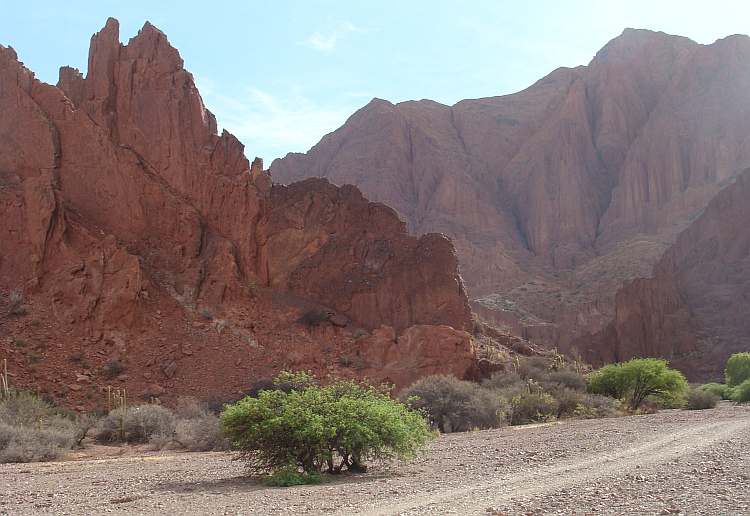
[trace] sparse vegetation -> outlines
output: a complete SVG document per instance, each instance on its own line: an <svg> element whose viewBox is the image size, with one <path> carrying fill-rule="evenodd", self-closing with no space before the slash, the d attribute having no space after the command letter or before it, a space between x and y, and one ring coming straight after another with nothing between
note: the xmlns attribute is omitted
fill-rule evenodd
<svg viewBox="0 0 750 516"><path fill-rule="evenodd" d="M586 380L578 370L576 363L567 362L558 354L545 357L518 358L512 372L498 373L480 385L443 376L435 376L423 378L402 392L401 399L405 400L410 396L419 398L411 401L412 405L425 411L433 428L443 432L497 427L506 424L516 425L562 418L582 418L607 417L620 413L614 399L586 392Z"/></svg>
<svg viewBox="0 0 750 516"><path fill-rule="evenodd" d="M28 307L23 304L24 299L23 294L19 291L13 291L9 296L9 311L10 315L20 317L28 314Z"/></svg>
<svg viewBox="0 0 750 516"><path fill-rule="evenodd" d="M351 381L339 382L323 387L316 385L314 376L304 373L281 373L275 383L295 386L290 392L279 390L262 390L256 398L247 397L226 409L221 415L221 421L232 447L247 464L249 469L256 472L269 471L285 479L292 477L289 473L298 472L305 480L322 472L337 473L345 469L362 472L366 467L366 462L373 459L413 459L424 448L426 439L430 436L426 422L420 414L391 399L387 393L368 385Z"/></svg>
<svg viewBox="0 0 750 516"><path fill-rule="evenodd" d="M0 463L17 462L49 461L61 458L67 454L74 444L74 428L71 420L58 414L54 408L35 395L19 392L12 392L9 397L0 403Z"/></svg>
<svg viewBox="0 0 750 516"><path fill-rule="evenodd" d="M297 320L297 322L306 326L311 327L316 327L329 319L328 315L325 311L313 309L311 309L303 312Z"/></svg>
<svg viewBox="0 0 750 516"><path fill-rule="evenodd" d="M124 373L128 368L118 360L113 360L106 364L107 378L110 379L114 379L119 375Z"/></svg>

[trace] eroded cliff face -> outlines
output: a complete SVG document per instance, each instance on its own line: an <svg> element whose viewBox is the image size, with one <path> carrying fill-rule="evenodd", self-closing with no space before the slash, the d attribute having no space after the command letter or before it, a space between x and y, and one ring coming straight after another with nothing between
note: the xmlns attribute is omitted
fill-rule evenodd
<svg viewBox="0 0 750 516"><path fill-rule="evenodd" d="M506 321L522 335L551 345L566 345L582 333L596 333L614 316L614 295L622 283L647 274L676 237L724 186L750 163L750 37L734 35L710 45L699 45L687 39L649 31L628 29L601 49L588 66L557 70L524 91L506 96L462 101L450 108L427 100L393 105L377 98L352 116L343 127L325 137L306 154L291 154L273 163L270 173L281 182L313 176L326 177L336 184L353 183L370 198L390 204L406 221L412 234L440 231L454 238L461 260L462 274L472 297L498 321Z"/></svg>
<svg viewBox="0 0 750 516"><path fill-rule="evenodd" d="M616 294L616 317L604 330L592 339L575 343L584 357L597 364L637 357L652 356L670 359L670 364L682 370L690 379L722 381L724 365L731 354L745 350L750 336L750 323L746 316L750 307L748 296L750 290L750 169L746 169L733 183L713 197L705 210L677 239L655 266L651 277L636 279Z"/></svg>
<svg viewBox="0 0 750 516"><path fill-rule="evenodd" d="M129 389L178 395L190 390L228 395L287 366L352 377L360 373L337 366L340 357L353 354L356 329L394 328L397 338L416 325L439 341L446 331L434 325L451 325L458 331L471 329L471 316L452 243L442 235L410 236L392 209L367 201L355 187L340 188L319 180L286 187L274 185L258 159L250 165L241 143L228 132L218 135L215 118L204 106L192 78L164 34L148 23L127 45L120 44L118 21L110 19L103 30L92 37L88 75L63 67L57 87L39 82L19 61L12 48L0 47L0 291L7 315L2 322L6 335L29 333L46 352L46 373L27 371L21 354L10 341L0 344L0 357L8 357L22 386L48 380L53 389L81 399L83 387L97 383L97 374L78 371L77 380L60 380L81 366L64 358L73 355L102 367L110 361L125 361L132 371L117 380ZM477 360L473 340L468 352L444 355L436 369L460 375ZM337 319L314 327L296 322L306 310L326 311ZM372 363L364 374L381 380L384 364ZM13 314L21 298L36 314ZM399 380L411 381L421 373L416 369ZM199 383L205 373L220 377ZM32 316L40 321L29 327Z"/></svg>

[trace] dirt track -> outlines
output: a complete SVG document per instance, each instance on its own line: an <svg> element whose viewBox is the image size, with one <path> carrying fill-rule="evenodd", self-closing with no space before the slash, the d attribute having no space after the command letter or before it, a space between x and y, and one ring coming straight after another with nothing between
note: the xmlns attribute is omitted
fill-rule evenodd
<svg viewBox="0 0 750 516"><path fill-rule="evenodd" d="M226 454L160 453L121 449L122 456L102 456L115 450L97 449L98 456L51 464L0 465L0 515L54 514L172 514L221 515L225 514L386 515L488 515L601 514L658 515L662 514L750 516L750 407L723 403L716 409L704 411L665 411L658 414L615 419L579 421L442 436L431 443L429 457L407 465L375 466L366 475L345 475L323 485L288 488L264 488L256 480L242 477L242 465Z"/></svg>

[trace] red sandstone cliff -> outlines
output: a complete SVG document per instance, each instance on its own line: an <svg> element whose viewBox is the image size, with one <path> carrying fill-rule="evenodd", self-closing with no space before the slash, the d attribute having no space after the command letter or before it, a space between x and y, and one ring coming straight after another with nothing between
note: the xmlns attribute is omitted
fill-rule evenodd
<svg viewBox="0 0 750 516"><path fill-rule="evenodd" d="M501 97L467 100L450 107L427 101L393 104L376 99L356 113L339 130L327 135L306 154L292 154L271 164L274 179L288 181L313 176L324 176L336 184L353 183L368 197L389 204L405 219L412 234L441 231L455 239L464 278L477 310L529 338L552 345L564 345L583 333L595 333L613 317L614 294L622 283L647 274L665 250L717 192L750 163L750 37L732 36L705 46L680 37L629 28L601 49L588 66L557 70L524 91Z"/></svg>
<svg viewBox="0 0 750 516"><path fill-rule="evenodd" d="M750 169L746 169L733 183L713 197L705 210L677 239L655 266L651 277L635 279L616 294L615 320L592 339L574 343L583 357L594 363L603 363L647 356L669 358L671 364L693 379L722 381L724 365L731 354L746 350L750 332L750 322L746 316L750 307L750 205Z"/></svg>
<svg viewBox="0 0 750 516"><path fill-rule="evenodd" d="M115 380L132 391L228 395L287 366L346 376L360 373L339 368L336 361L362 347L354 342L356 328L393 327L397 337L414 326L431 335L432 348L446 351L437 367L430 358L403 356L399 387L422 374L443 370L461 375L469 372L477 356L472 337L460 331L471 328L471 316L452 243L442 235L409 236L404 225L389 207L368 202L355 187L338 188L322 180L287 186L273 186L259 159L250 166L241 143L226 131L219 137L214 116L204 107L192 78L164 34L148 23L127 45L120 44L118 21L110 19L103 30L92 37L88 75L63 67L57 87L41 83L19 62L13 49L0 46L0 298L4 311L0 323L10 340L0 343L0 358L7 358L20 387L45 383L71 403L80 401L86 388L101 389L101 370L112 361L125 362L130 371ZM296 321L307 310L324 310L336 315L336 325L307 326ZM28 369L28 351L13 346L16 337L30 341L46 367ZM387 378L380 362L365 365L372 380ZM463 341L461 348L440 347L443 339ZM21 302L29 313L16 310Z"/></svg>

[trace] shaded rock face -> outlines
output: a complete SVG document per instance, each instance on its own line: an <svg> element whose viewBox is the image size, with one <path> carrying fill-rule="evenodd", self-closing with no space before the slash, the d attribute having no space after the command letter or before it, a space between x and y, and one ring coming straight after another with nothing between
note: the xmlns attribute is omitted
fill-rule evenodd
<svg viewBox="0 0 750 516"><path fill-rule="evenodd" d="M315 333L292 323L299 307L311 302L369 330L387 323L400 333L416 325L450 325L462 331L471 328L471 316L453 244L441 235L410 236L392 209L366 200L356 187L338 188L325 181L310 181L287 187L273 185L259 158L251 166L238 139L226 132L218 136L215 118L204 106L192 78L164 34L148 23L127 45L120 44L118 21L110 19L102 31L92 37L87 77L72 68L62 68L57 87L39 82L19 61L12 48L0 48L0 292L22 293L71 336L101 358L126 358L145 367L134 348L151 355L146 339L160 341L166 326L188 342L169 352L169 361L154 356L140 381L150 384L168 368L167 383L180 381L179 360L212 360L209 351L223 349L222 339L253 357L249 366L238 357L233 367L244 372L244 382L286 366L310 367L325 373L335 356L326 358L318 346L343 354L354 339L344 323ZM260 349L259 341L272 350L293 355L294 361ZM186 321L199 312L206 316L185 329ZM258 321L266 318L281 325L277 331ZM444 356L444 371L451 370L454 357ZM17 332L18 319L7 319L4 323ZM310 349L290 349L281 338ZM196 334L217 331L216 340ZM463 352L454 361L467 360Z"/></svg>
<svg viewBox="0 0 750 516"><path fill-rule="evenodd" d="M267 252L269 257L268 270L269 285L273 288L290 291L316 300L355 320L364 328L373 329L385 324L394 327L398 333L415 324L442 324L466 331L471 328L471 315L462 280L458 272L458 258L450 241L441 234L427 234L418 239L408 235L404 225L393 210L382 204L368 202L356 187L349 185L338 188L323 179L310 179L287 186L274 186L271 192L267 222L264 226Z"/></svg>
<svg viewBox="0 0 750 516"><path fill-rule="evenodd" d="M554 345L568 345L576 336L601 330L614 315L614 294L622 283L647 274L665 250L723 187L750 164L750 37L734 35L704 47L684 38L629 28L599 51L588 66L557 70L522 92L501 97L467 100L450 107L425 100L394 105L376 98L305 154L291 154L271 164L272 177L283 182L314 176L326 177L336 184L355 183L369 198L390 204L404 219L413 235L439 231L454 238L469 294L503 320L509 317L521 336Z"/></svg>
<svg viewBox="0 0 750 516"><path fill-rule="evenodd" d="M750 169L746 169L737 179L714 197L705 210L677 239L655 266L651 277L638 279L625 286L616 296L616 315L612 323L592 339L577 343L584 358L600 363L646 356L653 356L671 359L670 364L679 368L691 379L722 381L724 365L732 354L746 350L750 332L750 322L746 316L749 310L750 272Z"/></svg>
<svg viewBox="0 0 750 516"><path fill-rule="evenodd" d="M476 343L469 333L446 326L434 326L416 325L409 328L397 338L394 329L385 325L357 341L356 354L363 362L363 367L373 367L379 377L372 379L392 384L399 390L410 385L418 378L436 374L451 374L462 379L471 375L476 365ZM444 359L447 355L455 358L447 369Z"/></svg>

